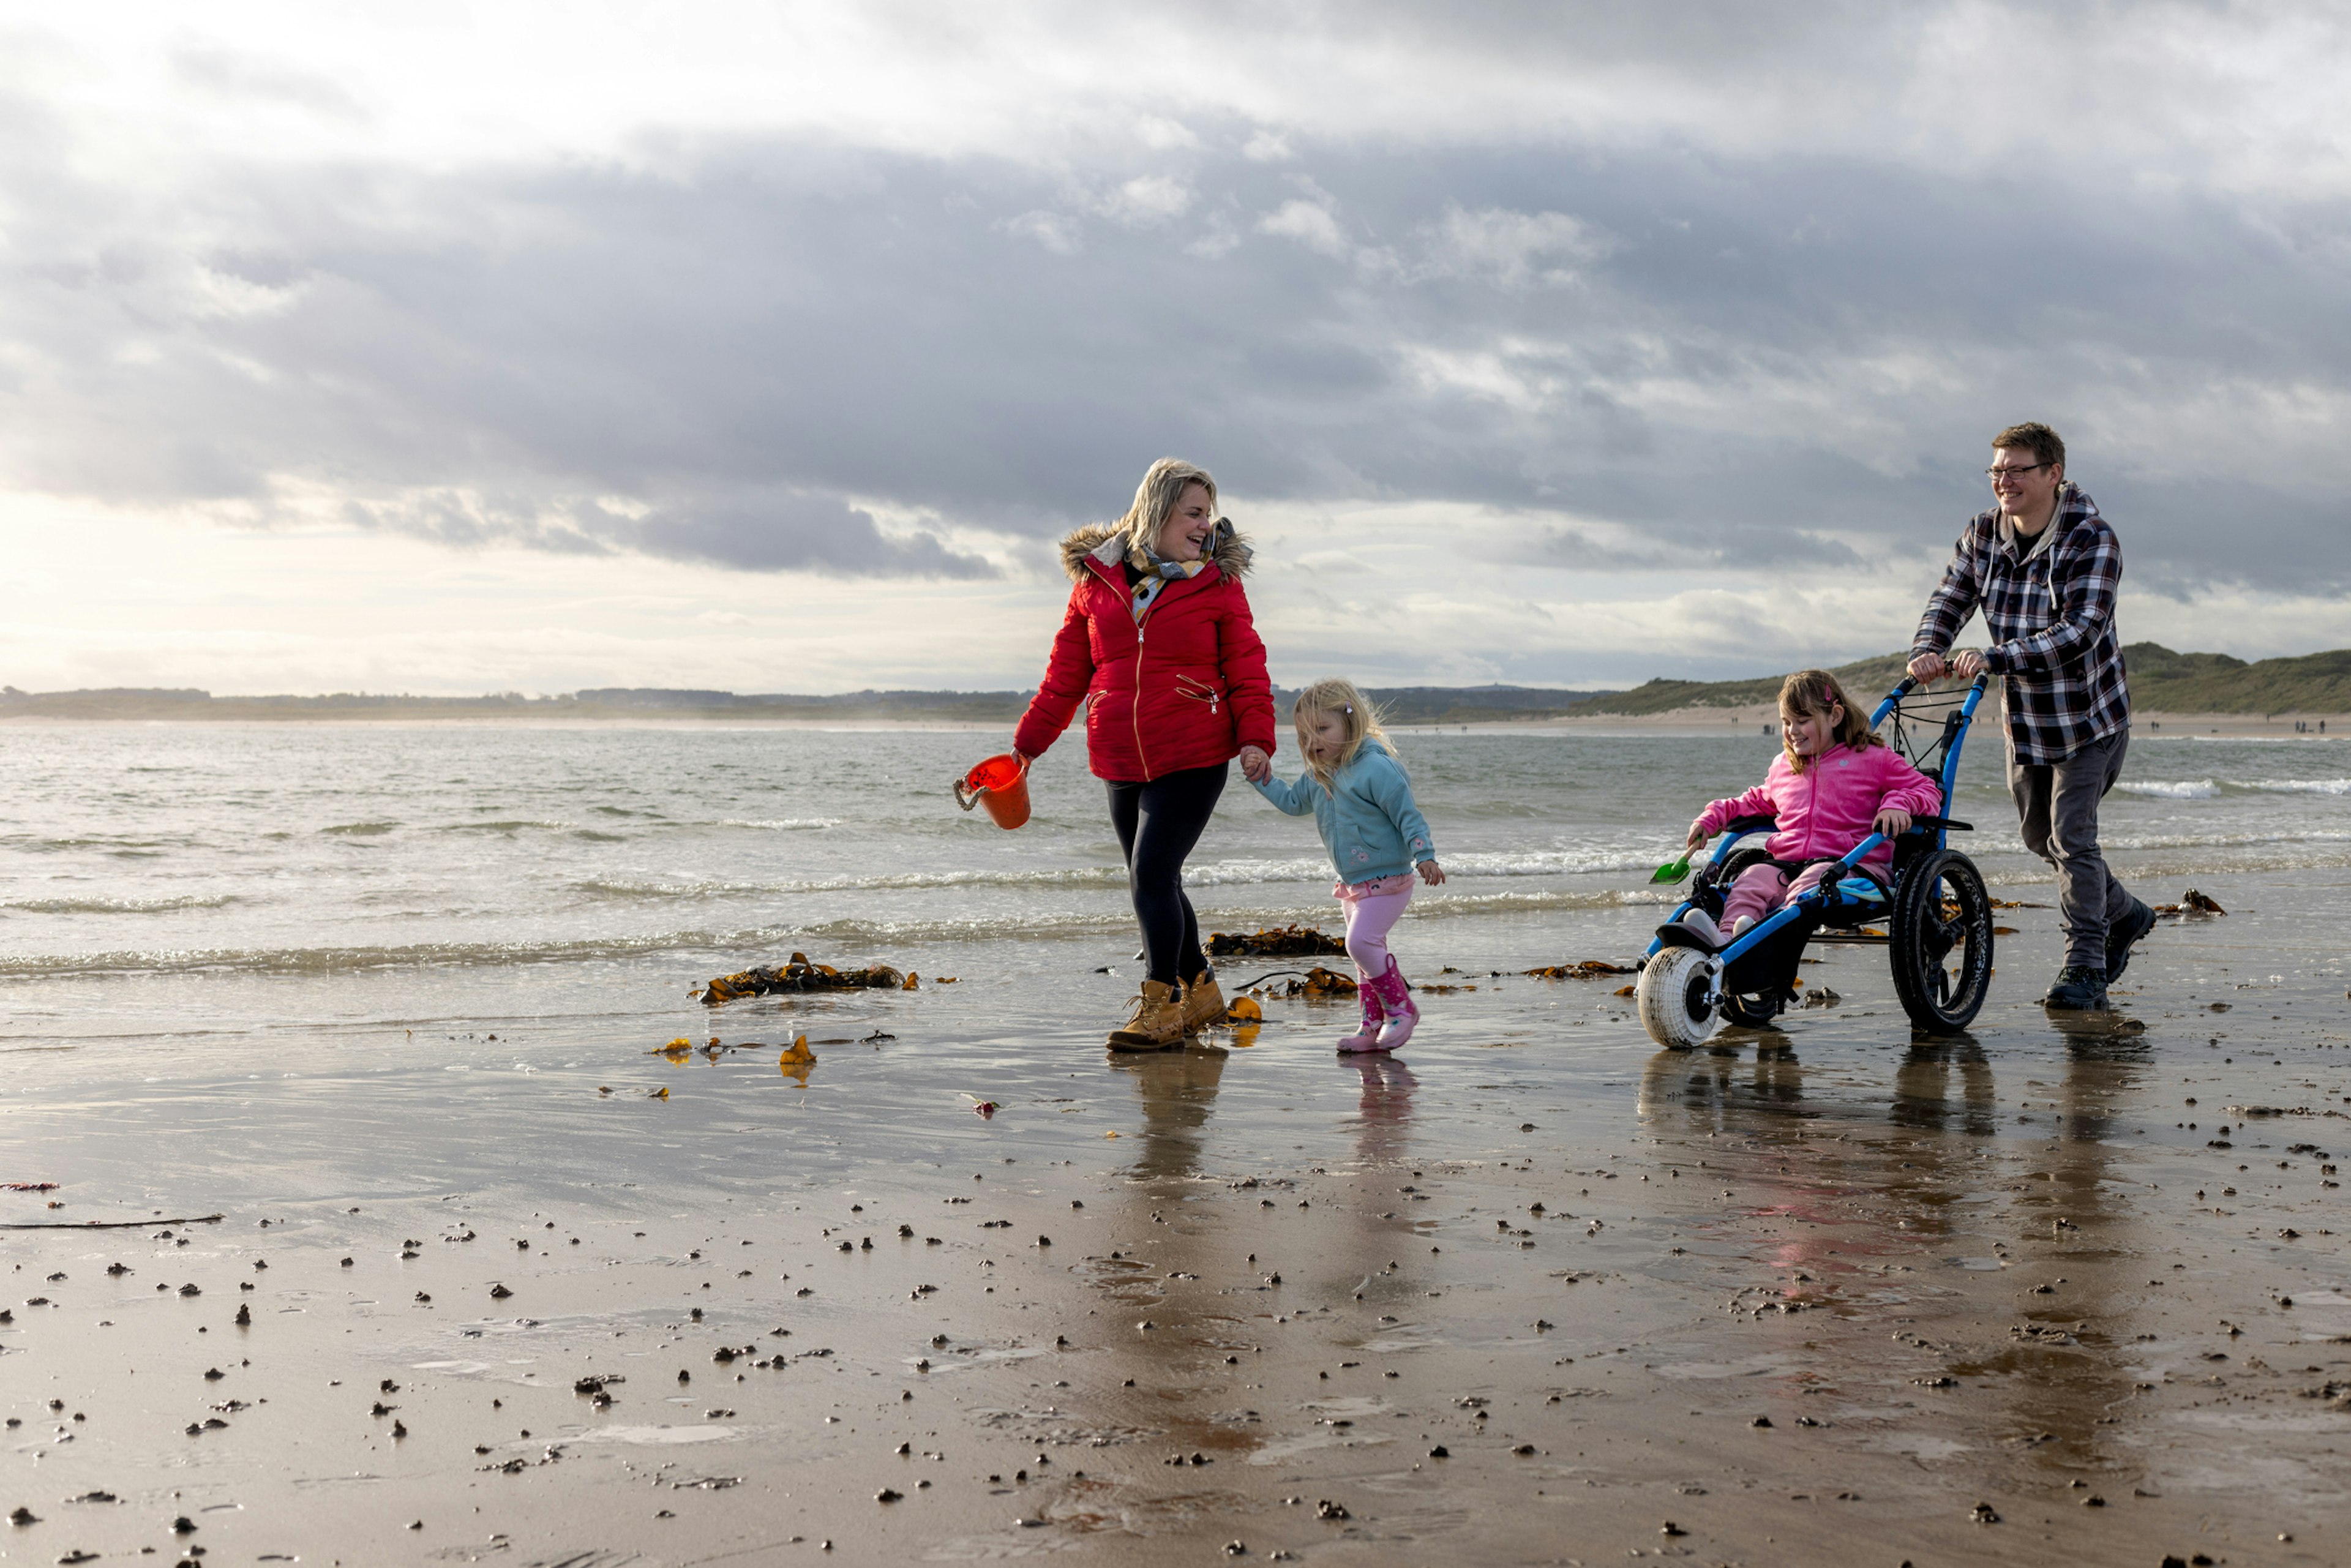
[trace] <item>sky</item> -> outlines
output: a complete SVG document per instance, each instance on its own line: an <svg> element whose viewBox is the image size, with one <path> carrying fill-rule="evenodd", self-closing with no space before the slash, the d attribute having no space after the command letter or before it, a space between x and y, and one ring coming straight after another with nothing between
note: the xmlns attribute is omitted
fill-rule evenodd
<svg viewBox="0 0 2351 1568"><path fill-rule="evenodd" d="M1222 508L1259 548L1249 591L1279 679L1593 686L1761 674L1904 647L1962 524L1985 505L1990 434L2025 418L2053 423L2126 549L2123 637L2253 658L2351 645L2351 17L2337 6L2253 4L0 4L0 684L456 694L649 685L771 692L1033 685L1067 590L1052 546L1071 527L1118 516L1153 458L1183 455L1217 475Z"/></svg>

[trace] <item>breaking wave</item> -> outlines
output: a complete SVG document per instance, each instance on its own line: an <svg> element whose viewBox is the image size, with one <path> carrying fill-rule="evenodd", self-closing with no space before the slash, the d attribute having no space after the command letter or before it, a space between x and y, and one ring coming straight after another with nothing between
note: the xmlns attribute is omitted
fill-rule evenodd
<svg viewBox="0 0 2351 1568"><path fill-rule="evenodd" d="M711 898L947 889L1121 890L1127 884L1125 869L1113 865L1027 869L943 870L758 882L708 880L673 882L611 877L584 879L571 883L573 890L595 898L624 902L672 902ZM1650 873L1662 852L1654 847L1641 855L1615 850L1459 853L1443 857L1448 873L1472 879ZM1335 875L1328 860L1319 857L1236 859L1187 866L1184 884L1196 888L1329 883Z"/></svg>
<svg viewBox="0 0 2351 1568"><path fill-rule="evenodd" d="M154 898L106 898L102 897L33 899L8 902L0 907L44 915L147 914L222 908L242 901L235 894Z"/></svg>
<svg viewBox="0 0 2351 1568"><path fill-rule="evenodd" d="M2217 799L2230 793L2307 795L2340 797L2351 794L2351 779L2206 779L2170 781L2134 780L2116 783L2116 791L2158 799L2189 800Z"/></svg>
<svg viewBox="0 0 2351 1568"><path fill-rule="evenodd" d="M721 933L698 931L545 941L423 943L404 946L129 950L0 957L0 977L57 977L81 975L214 970L303 975L400 968L480 967L590 961L693 951L765 952L795 938L795 933L776 928Z"/></svg>
<svg viewBox="0 0 2351 1568"><path fill-rule="evenodd" d="M2123 781L2116 784L2115 789L2123 793L2162 799L2186 800L2217 798L2220 792L2218 785L2213 779L2196 781L2160 782L2157 781Z"/></svg>

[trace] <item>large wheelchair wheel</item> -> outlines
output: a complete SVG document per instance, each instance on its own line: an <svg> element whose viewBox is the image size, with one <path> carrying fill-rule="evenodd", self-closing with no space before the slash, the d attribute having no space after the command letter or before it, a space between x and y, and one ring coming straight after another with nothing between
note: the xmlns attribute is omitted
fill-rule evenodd
<svg viewBox="0 0 2351 1568"><path fill-rule="evenodd" d="M1920 857L1906 870L1896 891L1888 930L1892 974L1898 998L1914 1025L1926 1033L1941 1035L1960 1032L1976 1016L1986 998L1995 957L1991 904L1979 871L1964 854L1944 848Z"/></svg>
<svg viewBox="0 0 2351 1568"><path fill-rule="evenodd" d="M1670 1050L1688 1050L1701 1044L1713 1033L1719 1021L1706 998L1714 983L1718 967L1708 956L1690 947L1667 946L1650 957L1642 969L1636 986L1637 1006L1644 1027L1654 1040Z"/></svg>

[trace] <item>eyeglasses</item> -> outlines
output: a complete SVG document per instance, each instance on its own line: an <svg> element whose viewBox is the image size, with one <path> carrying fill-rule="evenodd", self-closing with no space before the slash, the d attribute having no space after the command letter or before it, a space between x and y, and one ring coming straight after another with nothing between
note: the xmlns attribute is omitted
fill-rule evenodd
<svg viewBox="0 0 2351 1568"><path fill-rule="evenodd" d="M2044 462L2028 465L1995 466L1987 468L1984 472L1993 485L1998 486L2003 477L2019 477L2043 468L2053 466L2052 463Z"/></svg>

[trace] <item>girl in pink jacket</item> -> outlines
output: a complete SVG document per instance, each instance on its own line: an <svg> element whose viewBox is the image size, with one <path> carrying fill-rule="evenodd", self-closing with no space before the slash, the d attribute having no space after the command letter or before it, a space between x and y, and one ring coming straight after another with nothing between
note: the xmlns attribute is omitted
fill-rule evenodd
<svg viewBox="0 0 2351 1568"><path fill-rule="evenodd" d="M1813 886L1873 831L1892 838L1909 829L1913 816L1938 814L1942 804L1939 785L1910 765L1870 730L1863 712L1853 706L1833 674L1808 669L1788 676L1779 697L1783 748L1762 784L1735 798L1713 801L1691 825L1686 843L1693 854L1728 822L1746 816L1775 816L1776 829L1765 842L1772 860L1746 868L1727 894L1719 927L1696 909L1684 921L1718 946ZM1875 871L1892 861L1891 844L1873 850L1860 864Z"/></svg>

